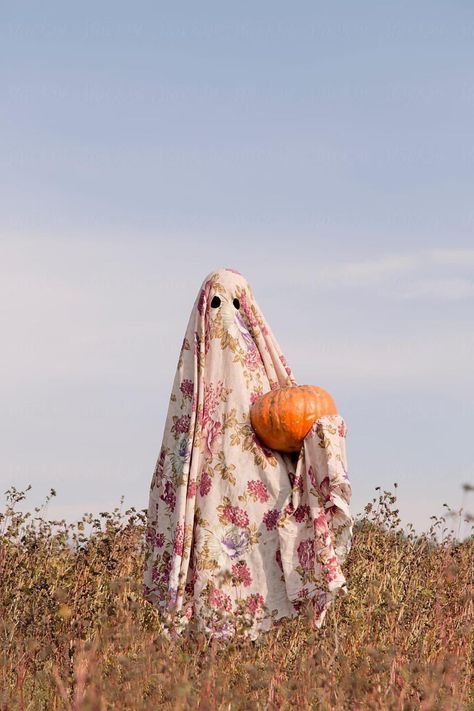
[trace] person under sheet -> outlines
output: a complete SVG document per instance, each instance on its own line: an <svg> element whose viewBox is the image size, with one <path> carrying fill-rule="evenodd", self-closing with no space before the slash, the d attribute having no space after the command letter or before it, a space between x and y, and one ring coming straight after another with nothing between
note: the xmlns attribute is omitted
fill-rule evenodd
<svg viewBox="0 0 474 711"><path fill-rule="evenodd" d="M349 508L352 491L347 472L345 440L346 423L340 414L320 417L311 427L299 452L288 454L266 448L251 427L249 411L253 401L272 389L298 384L242 273L225 267L207 275L197 293L181 348L166 417L162 444L150 486L146 533L143 596L158 609L165 633L173 638L188 626L220 639L231 639L237 632L254 639L286 618L296 617L311 604L314 624L320 628L329 605L339 589L347 593L346 580L341 568L351 548L353 521Z"/></svg>

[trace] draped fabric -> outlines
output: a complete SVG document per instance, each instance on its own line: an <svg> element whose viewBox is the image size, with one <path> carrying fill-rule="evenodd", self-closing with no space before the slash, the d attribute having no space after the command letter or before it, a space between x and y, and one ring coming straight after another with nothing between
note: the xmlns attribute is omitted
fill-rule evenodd
<svg viewBox="0 0 474 711"><path fill-rule="evenodd" d="M249 412L252 402L271 389L298 384L245 279L237 270L225 268L210 273L204 280L194 303L178 358L159 455L150 485L144 571L143 596L158 609L165 631L174 636L188 626L225 640L240 632L253 639L283 618L294 617L311 604L315 626L320 627L330 604L338 590L348 591L342 567L351 546L353 520L349 510L351 487L347 474L345 421L340 414L322 417L314 423L298 453L286 454L264 447L251 426Z"/></svg>

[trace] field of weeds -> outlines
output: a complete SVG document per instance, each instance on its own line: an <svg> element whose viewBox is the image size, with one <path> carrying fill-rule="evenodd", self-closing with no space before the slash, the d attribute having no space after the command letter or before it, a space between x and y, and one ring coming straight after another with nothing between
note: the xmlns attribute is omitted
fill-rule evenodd
<svg viewBox="0 0 474 711"><path fill-rule="evenodd" d="M0 515L0 711L50 711L56 709L91 711L107 709L352 709L357 710L474 709L473 668L473 581L474 535L461 541L447 531L445 517L435 518L429 531L417 536L412 528L401 531L395 495L378 487L376 496L355 523L352 550L344 566L350 594L338 597L320 630L313 630L304 614L263 635L256 645L243 639L221 648L201 637L186 636L174 643L162 636L155 609L141 597L145 512L132 508L122 514L119 508L98 515L85 514L79 522L47 521L38 507L33 515L19 510L27 494L12 488L8 490L6 508Z"/></svg>

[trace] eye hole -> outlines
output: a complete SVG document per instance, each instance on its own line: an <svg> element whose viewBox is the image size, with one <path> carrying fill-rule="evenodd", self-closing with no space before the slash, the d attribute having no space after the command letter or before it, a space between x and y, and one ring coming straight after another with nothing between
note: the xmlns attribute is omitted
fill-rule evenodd
<svg viewBox="0 0 474 711"><path fill-rule="evenodd" d="M233 300L233 304L236 309L240 309L240 302L238 298L234 298Z"/></svg>
<svg viewBox="0 0 474 711"><path fill-rule="evenodd" d="M221 302L221 300L219 296L215 295L212 299L211 303L211 307L214 308L216 308L220 306Z"/></svg>

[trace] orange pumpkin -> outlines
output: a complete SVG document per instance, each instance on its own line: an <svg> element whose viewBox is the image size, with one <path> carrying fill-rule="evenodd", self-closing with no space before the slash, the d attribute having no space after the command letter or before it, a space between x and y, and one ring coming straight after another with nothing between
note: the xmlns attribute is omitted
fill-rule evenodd
<svg viewBox="0 0 474 711"><path fill-rule="evenodd" d="M337 408L331 395L321 387L309 385L283 387L272 390L261 397L253 403L250 409L250 417L252 426L261 441L269 448L286 452L300 451L304 438L315 421L323 415L337 414Z"/></svg>

